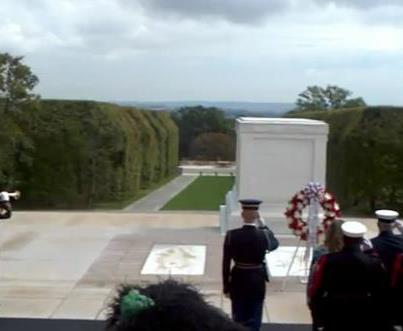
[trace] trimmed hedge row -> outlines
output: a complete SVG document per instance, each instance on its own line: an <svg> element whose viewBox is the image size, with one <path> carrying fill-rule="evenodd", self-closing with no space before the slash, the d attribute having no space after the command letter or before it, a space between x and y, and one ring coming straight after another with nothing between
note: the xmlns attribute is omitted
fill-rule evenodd
<svg viewBox="0 0 403 331"><path fill-rule="evenodd" d="M2 139L0 139L0 184L21 189L24 197L18 205L35 208L90 208L100 203L125 201L139 196L141 190L145 189L175 173L178 159L178 135L176 126L167 114L89 101L58 101L46 100L18 112L3 114L0 126Z"/></svg>
<svg viewBox="0 0 403 331"><path fill-rule="evenodd" d="M391 107L368 107L360 109L335 110L328 112L320 112L294 113L288 117L298 117L322 120L328 123L330 128L327 157L327 186L336 196L342 205L342 209L347 212L370 213L379 208L403 209L403 108Z"/></svg>

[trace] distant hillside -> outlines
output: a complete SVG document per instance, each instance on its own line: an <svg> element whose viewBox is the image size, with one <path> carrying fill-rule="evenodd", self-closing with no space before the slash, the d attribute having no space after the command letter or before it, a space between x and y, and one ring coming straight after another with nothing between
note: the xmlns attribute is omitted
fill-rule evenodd
<svg viewBox="0 0 403 331"><path fill-rule="evenodd" d="M250 102L242 102L198 101L176 101L146 102L126 101L114 102L123 106L132 106L145 108L154 110L167 111L173 111L179 108L189 106L195 106L200 105L206 107L216 107L225 111L227 115L232 117L243 116L260 116L277 117L294 108L296 104L290 103Z"/></svg>

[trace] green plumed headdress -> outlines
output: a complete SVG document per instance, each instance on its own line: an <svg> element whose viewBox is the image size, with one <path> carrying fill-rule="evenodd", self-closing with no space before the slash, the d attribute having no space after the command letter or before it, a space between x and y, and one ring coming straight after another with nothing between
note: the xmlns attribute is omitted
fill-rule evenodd
<svg viewBox="0 0 403 331"><path fill-rule="evenodd" d="M137 289L131 289L128 293L121 298L121 305L120 309L121 311L121 315L124 320L127 320L135 316L139 313L154 306L155 304L154 300L146 296L141 294Z"/></svg>

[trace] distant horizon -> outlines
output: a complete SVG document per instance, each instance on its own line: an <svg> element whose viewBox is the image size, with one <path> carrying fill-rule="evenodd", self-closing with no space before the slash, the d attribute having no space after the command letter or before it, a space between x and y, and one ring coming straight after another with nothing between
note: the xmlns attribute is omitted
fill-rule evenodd
<svg viewBox="0 0 403 331"><path fill-rule="evenodd" d="M133 103L196 103L200 102L211 103L229 103L262 104L296 104L296 101L292 102L288 101L256 101L222 100L210 100L196 99L192 100L184 99L177 99L167 100L163 99L159 100L147 100L125 99L120 99L86 98L67 98L45 97L41 96L41 100L55 100L78 101L91 101L113 103L124 103L128 102ZM380 103L373 104L366 102L368 106L374 107L378 106L393 107L403 107L403 102L402 104Z"/></svg>
<svg viewBox="0 0 403 331"><path fill-rule="evenodd" d="M115 99L93 98L75 98L71 97L67 98L61 97L45 97L41 95L41 100L51 100L82 101L86 101L109 102L113 103L116 102L123 102L146 103L195 103L199 102L214 103L240 103L263 104L294 104L297 102L279 101L256 101L222 100L210 100L196 99L192 100L184 99L177 99L167 100L163 99L159 100L147 100L125 99Z"/></svg>
<svg viewBox="0 0 403 331"><path fill-rule="evenodd" d="M116 100L114 101L121 102L129 102L150 103L178 103L176 102L183 103L195 103L199 102L214 103L241 103L262 104L274 103L277 104L295 104L295 102L281 101L254 101L232 100L214 100L196 99L192 100L186 99L181 99L163 100L165 99L159 100L137 100L133 99L133 100L128 99L126 100Z"/></svg>

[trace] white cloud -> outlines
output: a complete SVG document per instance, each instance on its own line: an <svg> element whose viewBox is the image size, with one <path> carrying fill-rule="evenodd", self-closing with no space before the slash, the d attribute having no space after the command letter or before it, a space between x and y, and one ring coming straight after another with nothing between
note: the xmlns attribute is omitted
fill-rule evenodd
<svg viewBox="0 0 403 331"><path fill-rule="evenodd" d="M373 7L397 6L403 6L403 2L400 0L314 0L316 3L320 5L329 4L336 6L354 7L366 10Z"/></svg>
<svg viewBox="0 0 403 331"><path fill-rule="evenodd" d="M221 19L236 23L247 24L257 24L261 23L269 16L285 11L291 7L293 1L287 0L222 0L218 1L214 0L185 0L139 0L140 4L147 10L149 15L157 15L164 16L169 15L174 18L195 19ZM132 0L120 0L122 3L131 5Z"/></svg>
<svg viewBox="0 0 403 331"><path fill-rule="evenodd" d="M26 60L41 80L38 90L46 97L155 100L162 99L205 99L294 101L296 94L310 84L337 83L374 102L385 99L382 89L385 85L379 85L378 93L368 86L370 81L376 86L389 72L390 84L389 91L397 91L402 81L403 29L397 13L403 13L403 7L384 6L371 0L371 8L361 8L359 1L354 1L354 6L348 6L342 1L336 5L330 1L310 0L253 0L191 1L167 0L69 0L2 0L0 4L0 51L9 51L19 55L27 55ZM403 95L395 93L394 103L403 103ZM367 87L361 88L363 79Z"/></svg>

